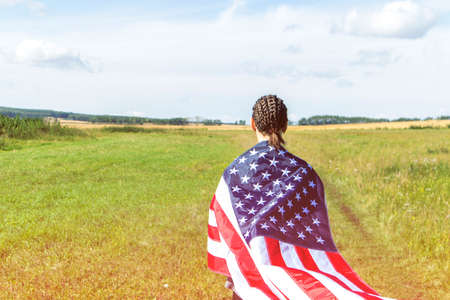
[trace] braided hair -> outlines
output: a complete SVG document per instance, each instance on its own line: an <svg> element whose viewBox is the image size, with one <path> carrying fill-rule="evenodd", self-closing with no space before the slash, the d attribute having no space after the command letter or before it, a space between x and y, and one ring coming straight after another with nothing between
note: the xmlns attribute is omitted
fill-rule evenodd
<svg viewBox="0 0 450 300"><path fill-rule="evenodd" d="M255 125L259 132L269 136L269 144L277 149L281 148L281 144L285 144L282 134L286 129L288 120L287 117L287 109L282 100L275 95L267 95L258 99L253 107L253 112L252 116L254 120Z"/></svg>

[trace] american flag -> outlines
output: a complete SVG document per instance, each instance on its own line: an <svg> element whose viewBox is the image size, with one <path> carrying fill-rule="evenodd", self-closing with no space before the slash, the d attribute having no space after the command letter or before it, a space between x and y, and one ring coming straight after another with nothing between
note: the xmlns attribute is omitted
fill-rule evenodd
<svg viewBox="0 0 450 300"><path fill-rule="evenodd" d="M232 278L236 293L244 299L385 299L358 277L336 249L331 233L328 218L323 185L318 175L309 164L282 148L276 149L263 140L241 155L225 169L210 206L208 228L208 265L211 270Z"/></svg>

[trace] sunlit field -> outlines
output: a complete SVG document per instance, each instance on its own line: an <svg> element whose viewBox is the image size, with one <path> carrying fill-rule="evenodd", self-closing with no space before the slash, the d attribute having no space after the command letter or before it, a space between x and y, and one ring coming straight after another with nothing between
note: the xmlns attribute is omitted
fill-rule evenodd
<svg viewBox="0 0 450 300"><path fill-rule="evenodd" d="M206 264L206 249L208 206L223 170L236 156L257 142L250 130L164 129L150 129L140 132L113 132L97 129L85 129L88 135L56 140L4 140L7 151L0 151L0 299L125 299L229 299L231 293L223 287L225 278L208 271ZM324 180L332 230L339 250L360 276L383 295L403 299L449 299L449 268L450 128L437 129L333 130L292 130L287 133L288 150L310 162Z"/></svg>

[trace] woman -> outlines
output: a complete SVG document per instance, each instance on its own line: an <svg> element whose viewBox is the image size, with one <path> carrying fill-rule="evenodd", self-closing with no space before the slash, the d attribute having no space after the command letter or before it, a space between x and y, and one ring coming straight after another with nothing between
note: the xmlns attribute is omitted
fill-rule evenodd
<svg viewBox="0 0 450 300"><path fill-rule="evenodd" d="M273 94L259 98L253 107L251 125L256 134L258 143L233 161L225 170L211 203L208 226L208 266L212 271L228 276L226 287L233 289L233 299L380 299L377 293L360 279L346 263L337 251L330 231L323 186L319 177L309 164L289 152L282 146L284 142L283 135L287 128L287 109L282 100Z"/></svg>

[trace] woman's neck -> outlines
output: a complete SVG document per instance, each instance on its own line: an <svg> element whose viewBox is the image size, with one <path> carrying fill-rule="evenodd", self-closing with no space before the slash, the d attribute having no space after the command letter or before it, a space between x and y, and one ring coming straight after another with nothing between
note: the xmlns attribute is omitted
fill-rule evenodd
<svg viewBox="0 0 450 300"><path fill-rule="evenodd" d="M256 135L258 143L264 141L268 141L269 139L270 138L266 135L264 135L258 131L256 131Z"/></svg>

